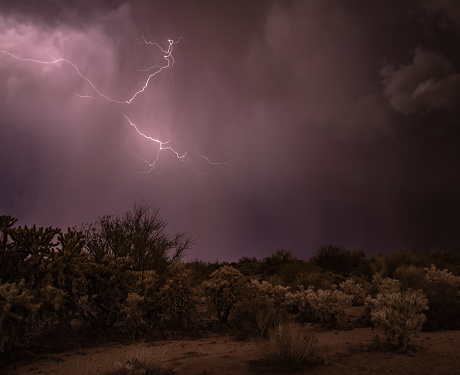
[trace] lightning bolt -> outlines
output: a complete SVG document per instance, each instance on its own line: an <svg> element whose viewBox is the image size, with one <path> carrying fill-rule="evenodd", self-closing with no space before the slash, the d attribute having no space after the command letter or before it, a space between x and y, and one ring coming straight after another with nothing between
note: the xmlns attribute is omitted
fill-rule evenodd
<svg viewBox="0 0 460 375"><path fill-rule="evenodd" d="M160 73L164 70L170 68L174 71L175 60L172 54L174 45L184 38L180 37L178 41L168 40L168 48L166 49L162 48L158 43L148 42L142 34L142 39L145 44L157 46L165 55L162 57L166 60L166 64L161 66L156 65L144 70L139 71L148 71L153 70L153 73L150 73L142 87L137 91L127 100L120 100L114 99L102 93L90 79L84 75L76 65L70 61L64 58L60 58L50 61L46 61L28 58L19 57L12 53L7 51L1 50L0 53L8 55L19 61L32 62L40 64L50 65L60 63L65 63L70 65L82 79L86 81L94 90L99 96L111 102L122 104L131 104L135 98L146 90L152 78ZM88 96L84 96L76 94L81 97L90 97Z"/></svg>
<svg viewBox="0 0 460 375"><path fill-rule="evenodd" d="M67 59L63 58L47 61L30 58L20 57L10 52L0 49L0 53L5 54L19 61L30 62L48 65L63 63L70 65L83 80L88 83L99 97L108 101L119 104L130 104L141 94L145 92L149 85L152 78L166 70L171 69L171 78L174 73L174 68L176 61L173 55L173 50L175 45L185 38L181 37L176 41L169 39L167 49L163 48L159 43L148 41L141 33L141 42L147 45L151 45L156 47L164 54L163 57L166 63L163 65L155 65L141 71L149 73L146 79L139 89L128 99L122 100L112 98L100 91L94 83L86 76L85 76L74 63ZM188 151L180 153L168 145L172 140L161 141L146 134L140 131L137 125L129 119L127 115L123 115L130 125L134 128L138 135L156 144L157 148L156 156L153 161L149 161L141 157L133 152L138 159L147 164L148 168L140 173L148 173L152 172L160 156L161 151L167 150L173 153L179 161L183 161L192 151ZM208 157L193 149L193 151L197 157L203 160L210 166L230 166L230 162L212 162ZM73 94L80 98L96 100L95 97L88 95ZM202 175L208 173L198 173Z"/></svg>
<svg viewBox="0 0 460 375"><path fill-rule="evenodd" d="M183 161L186 157L191 151L189 150L181 154L167 144L172 141L160 141L160 140L147 135L140 131L137 125L130 120L127 115L123 115L129 123L135 130L139 135L157 144L158 147L155 159L152 161L148 161L135 154L140 160L144 162L148 165L148 169L138 173L148 173L152 171L155 167L157 161L158 161L161 150L168 150L172 152L179 160ZM197 150L193 148L193 152L200 158L205 160L209 165L222 166L231 166L230 162L218 162L220 163L212 162L207 156L203 155ZM198 173L201 174L208 174L206 173Z"/></svg>

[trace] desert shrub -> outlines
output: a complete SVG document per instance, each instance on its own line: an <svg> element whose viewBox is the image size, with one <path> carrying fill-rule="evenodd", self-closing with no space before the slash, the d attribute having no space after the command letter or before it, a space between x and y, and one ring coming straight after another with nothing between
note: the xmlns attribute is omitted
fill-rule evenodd
<svg viewBox="0 0 460 375"><path fill-rule="evenodd" d="M420 332L426 319L424 312L428 310L428 301L422 290L409 290L402 292L391 292L379 293L375 299L370 297L366 298L366 303L370 305L371 309L371 320L374 325L383 329L387 337L388 342L391 346L402 349L406 349L415 335Z"/></svg>
<svg viewBox="0 0 460 375"><path fill-rule="evenodd" d="M301 286L305 287L312 286L318 289L325 288L327 287L328 281L324 278L323 277L323 273L319 270L311 270L313 271L306 272L302 272L298 277L296 280L296 286Z"/></svg>
<svg viewBox="0 0 460 375"><path fill-rule="evenodd" d="M69 319L64 316L70 315L70 311L66 310L68 297L68 293L61 289L57 288L50 284L46 284L46 285L40 288L40 296L41 306L39 310L39 314L42 322L46 323L45 324L54 322L57 315L58 316L63 317L65 323L69 323Z"/></svg>
<svg viewBox="0 0 460 375"><path fill-rule="evenodd" d="M168 268L169 276L165 284L161 287L158 295L159 299L159 303L161 311L160 316L162 322L178 321L183 327L191 327L194 321L194 316L196 303L193 297L193 293L191 289L191 271L186 268L183 264L171 264Z"/></svg>
<svg viewBox="0 0 460 375"><path fill-rule="evenodd" d="M136 282L127 271L130 270L132 262L129 258L117 258L112 255L107 255L98 262L91 262L88 273L86 276L88 281L88 297L86 302L89 306L89 308L83 317L93 324L103 327L109 327L113 326L119 321L119 317L122 304L126 299L130 292L136 292L130 287Z"/></svg>
<svg viewBox="0 0 460 375"><path fill-rule="evenodd" d="M245 285L246 291L250 296L264 296L268 297L273 300L276 305L280 306L285 304L286 295L291 288L280 285L274 285L267 281L260 281L252 279Z"/></svg>
<svg viewBox="0 0 460 375"><path fill-rule="evenodd" d="M442 269L447 269L452 272L456 275L460 275L460 247L454 247L452 246L433 250L427 253L427 257L428 261L427 265L433 264Z"/></svg>
<svg viewBox="0 0 460 375"><path fill-rule="evenodd" d="M261 264L261 270L267 275L272 275L279 272L282 267L290 263L297 262L297 260L294 256L291 250L277 249L271 256L264 258Z"/></svg>
<svg viewBox="0 0 460 375"><path fill-rule="evenodd" d="M296 292L286 294L286 305L291 307L292 311L298 313L298 317L301 321L308 322L316 320L327 323L332 326L338 327L342 327L344 323L345 313L346 309L352 305L353 296L345 294L344 292L336 290L325 290L319 289L316 292L312 286L306 289L302 288Z"/></svg>
<svg viewBox="0 0 460 375"><path fill-rule="evenodd" d="M84 311L84 316L91 324L105 329L117 326L123 333L140 333L160 322L158 316L159 312L158 293L160 286L159 278L154 270L142 271L135 271L131 270L132 262L129 258L123 258L107 255L98 263L94 262L90 263L90 269L87 275L89 293L84 302L90 307Z"/></svg>
<svg viewBox="0 0 460 375"><path fill-rule="evenodd" d="M118 281L125 279L129 280L125 286L125 290L123 291L126 295L121 294L120 297L118 316L114 325L126 333L138 334L147 332L150 328L154 328L159 322L159 314L160 310L159 301L159 278L154 270L144 271L138 271L126 270L123 278L119 278Z"/></svg>
<svg viewBox="0 0 460 375"><path fill-rule="evenodd" d="M239 338L244 339L255 337L267 337L269 331L275 328L279 323L287 320L287 314L280 306L275 304L273 299L263 295L248 298L247 297L236 303L232 312L230 323L232 327L237 334Z"/></svg>
<svg viewBox="0 0 460 375"><path fill-rule="evenodd" d="M7 350L24 343L33 321L33 317L36 311L40 308L40 304L34 303L34 296L31 290L27 288L25 281L23 280L17 283L0 283L0 330L1 334L0 343L0 351Z"/></svg>
<svg viewBox="0 0 460 375"><path fill-rule="evenodd" d="M53 319L56 317L63 323L69 324L71 319L80 313L79 307L80 299L87 294L87 284L86 275L90 268L88 254L83 250L84 238L81 233L68 229L67 233L58 235L58 242L60 246L52 252L47 262L42 265L44 276L38 285L38 297L42 303L42 314L47 317L51 315Z"/></svg>
<svg viewBox="0 0 460 375"><path fill-rule="evenodd" d="M30 227L12 227L17 220L7 216L0 216L0 278L6 283L21 285L28 290L28 298L30 303L38 307L35 316L35 330L38 334L40 325L44 326L52 323L69 324L71 319L79 314L79 301L86 293L86 273L89 268L88 256L83 250L83 237L81 233L68 229L67 233L61 234L60 229Z"/></svg>
<svg viewBox="0 0 460 375"><path fill-rule="evenodd" d="M147 319L147 308L145 298L137 293L128 293L128 295L124 301L120 304L119 313L119 318L115 324L122 332L136 334L144 333L149 328L149 322Z"/></svg>
<svg viewBox="0 0 460 375"><path fill-rule="evenodd" d="M17 220L10 217L2 216L2 239L0 243L0 278L5 282L18 282L23 279L29 287L36 287L46 276L46 266L52 259L57 244L53 242L54 238L60 231L59 229L47 228L37 228L35 225L29 229L27 226L14 228L13 225Z"/></svg>
<svg viewBox="0 0 460 375"><path fill-rule="evenodd" d="M454 287L460 287L460 276L456 276L451 272L446 269L442 270L436 268L436 266L432 264L430 268L424 268L426 274L426 278L429 283L441 283L450 285Z"/></svg>
<svg viewBox="0 0 460 375"><path fill-rule="evenodd" d="M388 269L387 264L386 257L380 254L376 254L371 257L370 262L370 267L372 271L372 276L377 273L378 273L383 276L388 276Z"/></svg>
<svg viewBox="0 0 460 375"><path fill-rule="evenodd" d="M419 267L412 265L400 265L394 273L394 277L400 282L400 286L402 290L413 289L424 289L425 283L425 273L423 269Z"/></svg>
<svg viewBox="0 0 460 375"><path fill-rule="evenodd" d="M85 248L95 261L99 262L107 255L112 255L117 258L129 257L132 261L132 267L136 270L155 270L161 279L170 263L180 260L188 249L193 245L194 240L182 232L171 235L166 232L167 223L160 215L158 209L152 210L148 205L141 203L134 205L134 212L126 212L120 217L105 215L96 222L91 224L85 224L82 229L86 237Z"/></svg>
<svg viewBox="0 0 460 375"><path fill-rule="evenodd" d="M257 343L262 353L262 363L271 365L279 368L294 369L300 369L314 363L316 358L317 337L311 332L306 332L297 324L291 322L287 323L279 324L270 331L267 340L262 340Z"/></svg>
<svg viewBox="0 0 460 375"><path fill-rule="evenodd" d="M282 284L294 288L298 285L308 286L312 285L316 287L322 287L322 269L316 265L311 262L306 262L299 260L287 263L280 268L278 272L279 277Z"/></svg>
<svg viewBox="0 0 460 375"><path fill-rule="evenodd" d="M427 321L424 328L428 330L451 329L460 329L460 277L454 275L445 269L441 270L437 269L433 264L430 268L425 268L426 276L426 284L424 289L428 299L428 303L430 308L427 313Z"/></svg>
<svg viewBox="0 0 460 375"><path fill-rule="evenodd" d="M372 295L381 294L395 293L400 291L400 284L399 280L387 277L383 277L381 273L375 273L372 278L371 291Z"/></svg>
<svg viewBox="0 0 460 375"><path fill-rule="evenodd" d="M311 259L311 262L320 267L327 270L342 274L349 274L354 270L358 269L363 264L367 263L366 257L363 251L359 250L349 250L341 246L340 246L330 244L321 246L319 249Z"/></svg>
<svg viewBox="0 0 460 375"><path fill-rule="evenodd" d="M230 266L225 265L212 273L209 280L203 282L202 285L204 289L204 295L207 301L209 311L215 312L221 323L227 323L231 311L236 303L240 300L244 292L244 286L243 275L241 272Z"/></svg>
<svg viewBox="0 0 460 375"><path fill-rule="evenodd" d="M249 257L243 256L243 257L239 259L236 266L239 271L244 275L246 276L253 275L261 273L261 267L262 263L258 261L255 257Z"/></svg>
<svg viewBox="0 0 460 375"><path fill-rule="evenodd" d="M395 273L396 269L402 265L406 265L407 266L412 265L418 267L423 267L427 265L427 259L425 255L420 252L416 250L400 250L385 257L387 275L391 277L395 277Z"/></svg>
<svg viewBox="0 0 460 375"><path fill-rule="evenodd" d="M355 281L351 279L348 279L343 282L339 284L339 288L346 294L352 297L352 301L353 305L363 305L366 297L366 294L362 284L355 283Z"/></svg>
<svg viewBox="0 0 460 375"><path fill-rule="evenodd" d="M186 264L187 269L189 269L191 273L190 276L192 285L199 285L209 277L211 273L220 268L219 263L215 262L205 262L196 258L195 260L191 261Z"/></svg>
<svg viewBox="0 0 460 375"><path fill-rule="evenodd" d="M315 312L310 304L310 295L315 293L314 287L310 286L306 289L302 286L300 286L298 291L292 292L288 292L285 297L286 301L286 305L291 313L296 314L298 319L302 322L309 322L313 321L316 317Z"/></svg>
<svg viewBox="0 0 460 375"><path fill-rule="evenodd" d="M319 290L309 295L309 303L316 315L320 320L322 322L326 322L333 326L340 327L344 325L345 309L352 305L353 296L348 295L338 290L330 291L332 290L323 290L319 289Z"/></svg>

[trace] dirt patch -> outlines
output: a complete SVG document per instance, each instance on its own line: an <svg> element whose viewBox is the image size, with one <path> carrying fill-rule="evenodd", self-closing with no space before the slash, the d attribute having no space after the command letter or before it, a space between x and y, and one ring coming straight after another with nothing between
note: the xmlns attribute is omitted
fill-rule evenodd
<svg viewBox="0 0 460 375"><path fill-rule="evenodd" d="M23 360L17 361L0 370L9 375L41 374L46 375L91 375L102 374L113 369L117 362L121 363L137 355L146 356L153 356L172 367L177 375L246 374L267 373L267 368L259 368L252 362L260 358L260 353L255 342L238 341L232 336L214 334L203 338L192 340L167 340L148 343L127 345L111 344L90 348L67 351L36 360ZM308 374L349 375L372 374L439 375L443 374L460 375L460 331L447 331L422 333L414 340L417 350L402 354L391 352L382 352L367 349L379 331L367 328L358 328L347 331L333 331L317 332L318 342L318 355L322 360L323 364L298 372Z"/></svg>

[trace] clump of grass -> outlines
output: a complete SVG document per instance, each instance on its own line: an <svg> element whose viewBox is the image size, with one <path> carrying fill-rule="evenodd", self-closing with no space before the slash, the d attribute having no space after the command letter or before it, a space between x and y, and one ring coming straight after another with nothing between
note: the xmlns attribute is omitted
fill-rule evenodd
<svg viewBox="0 0 460 375"><path fill-rule="evenodd" d="M291 322L278 324L269 334L267 340L259 341L258 346L262 353L262 358L259 362L260 364L271 365L279 368L294 369L299 369L316 363L316 354L317 338L313 332L305 332L304 328L298 324Z"/></svg>
<svg viewBox="0 0 460 375"><path fill-rule="evenodd" d="M168 363L168 356L166 351L155 351L145 345L141 345L132 352L124 362L115 362L115 369L108 372L104 375L171 375L175 373L173 367Z"/></svg>
<svg viewBox="0 0 460 375"><path fill-rule="evenodd" d="M237 334L238 338L243 339L256 338L258 337L267 338L270 331L280 323L287 320L287 316L280 308L275 305L274 300L266 296L256 296L252 298L245 298L237 303L232 313L231 326Z"/></svg>

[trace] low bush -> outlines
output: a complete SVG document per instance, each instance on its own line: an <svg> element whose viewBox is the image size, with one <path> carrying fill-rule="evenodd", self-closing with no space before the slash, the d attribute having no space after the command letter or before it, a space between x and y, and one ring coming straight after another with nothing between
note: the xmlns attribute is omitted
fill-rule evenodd
<svg viewBox="0 0 460 375"><path fill-rule="evenodd" d="M252 278L245 286L247 296L255 297L259 296L265 297L265 296L273 300L276 305L281 306L285 304L286 300L286 294L288 293L290 288L280 285L274 285L269 282L265 281L259 281Z"/></svg>
<svg viewBox="0 0 460 375"><path fill-rule="evenodd" d="M40 308L40 304L33 303L34 295L26 286L24 280L17 283L8 283L0 284L0 331L1 335L0 342L0 352L23 344L30 330L30 327L33 322L33 318L36 311Z"/></svg>
<svg viewBox="0 0 460 375"><path fill-rule="evenodd" d="M277 251L270 256L263 259L260 266L262 272L266 275L272 275L278 273L282 268L288 264L297 262L297 260L294 256L291 250L278 249Z"/></svg>
<svg viewBox="0 0 460 375"><path fill-rule="evenodd" d="M427 260L426 256L422 253L416 250L412 250L403 249L388 255L385 258L387 275L391 277L396 277L395 273L398 267L403 265L408 266L413 265L413 266L421 268L427 265Z"/></svg>
<svg viewBox="0 0 460 375"><path fill-rule="evenodd" d="M277 325L274 329L269 332L268 339L259 341L258 346L262 353L262 363L280 368L293 370L300 369L315 363L316 357L317 337L311 332L306 332L297 324L291 322Z"/></svg>
<svg viewBox="0 0 460 375"><path fill-rule="evenodd" d="M401 290L399 280L387 277L383 277L381 273L375 273L372 278L371 289L371 293L372 295L397 293Z"/></svg>
<svg viewBox="0 0 460 375"><path fill-rule="evenodd" d="M307 289L302 288L294 293L286 293L286 305L290 307L292 312L297 313L300 320L305 322L318 321L324 322L331 326L339 328L344 326L345 310L352 305L353 296L345 294L344 292L336 290L324 290L320 289L316 291L311 286Z"/></svg>
<svg viewBox="0 0 460 375"><path fill-rule="evenodd" d="M355 283L353 279L348 279L343 282L339 284L339 288L347 295L351 296L353 305L363 305L366 297L366 295L363 287L362 284Z"/></svg>
<svg viewBox="0 0 460 375"><path fill-rule="evenodd" d="M442 329L460 329L460 277L454 275L446 270L439 270L433 265L429 268L425 268L426 276L426 284L424 289L428 299L429 310L427 313L427 321L423 328L432 331Z"/></svg>
<svg viewBox="0 0 460 375"><path fill-rule="evenodd" d="M122 332L132 334L144 334L151 328L155 327L159 322L159 310L160 310L158 298L159 288L159 278L155 271L137 271L125 270L122 274L112 279L114 281L110 288L116 288L119 293L118 296L119 300L114 300L111 308L116 319L114 326L119 328ZM126 282L123 286L118 283L122 281ZM113 290L108 294L114 294Z"/></svg>
<svg viewBox="0 0 460 375"><path fill-rule="evenodd" d="M402 290L413 289L424 289L426 282L425 273L423 269L419 267L412 265L400 265L394 273L394 277L400 282L400 286Z"/></svg>
<svg viewBox="0 0 460 375"><path fill-rule="evenodd" d="M364 252L360 250L349 250L342 246L328 244L320 247L319 249L311 259L311 262L324 269L344 275L349 274L355 270L362 269L368 263Z"/></svg>
<svg viewBox="0 0 460 375"><path fill-rule="evenodd" d="M191 271L186 268L183 264L171 264L168 268L168 273L169 275L165 284L160 290L158 295L160 308L161 310L160 315L162 323L172 323L176 322L183 327L189 328L194 324L196 302L191 287Z"/></svg>
<svg viewBox="0 0 460 375"><path fill-rule="evenodd" d="M450 285L459 289L460 285L460 276L452 275L454 274L446 269L442 270L438 269L432 263L430 268L424 268L426 274L426 278L429 283L441 283Z"/></svg>
<svg viewBox="0 0 460 375"><path fill-rule="evenodd" d="M243 295L245 289L244 285L243 274L231 266L225 265L212 273L209 280L203 282L204 294L210 312L215 312L217 317L221 323L227 323L228 319L233 308Z"/></svg>
<svg viewBox="0 0 460 375"><path fill-rule="evenodd" d="M379 293L375 299L369 296L365 301L370 307L371 322L377 327L382 327L387 337L388 343L393 347L405 350L411 342L414 336L421 332L422 327L427 318L424 312L428 310L428 301L422 290L408 290L403 292L393 292Z"/></svg>
<svg viewBox="0 0 460 375"><path fill-rule="evenodd" d="M279 324L288 320L287 313L274 303L273 299L272 299L267 296L257 296L250 298L246 298L236 303L232 312L230 323L237 335L241 339L245 339L257 337L267 337L270 330L272 330Z"/></svg>
<svg viewBox="0 0 460 375"><path fill-rule="evenodd" d="M217 261L213 263L211 262L205 262L199 259L195 259L187 263L186 266L190 271L191 284L194 286L199 285L209 277L211 273L215 271L220 267Z"/></svg>

